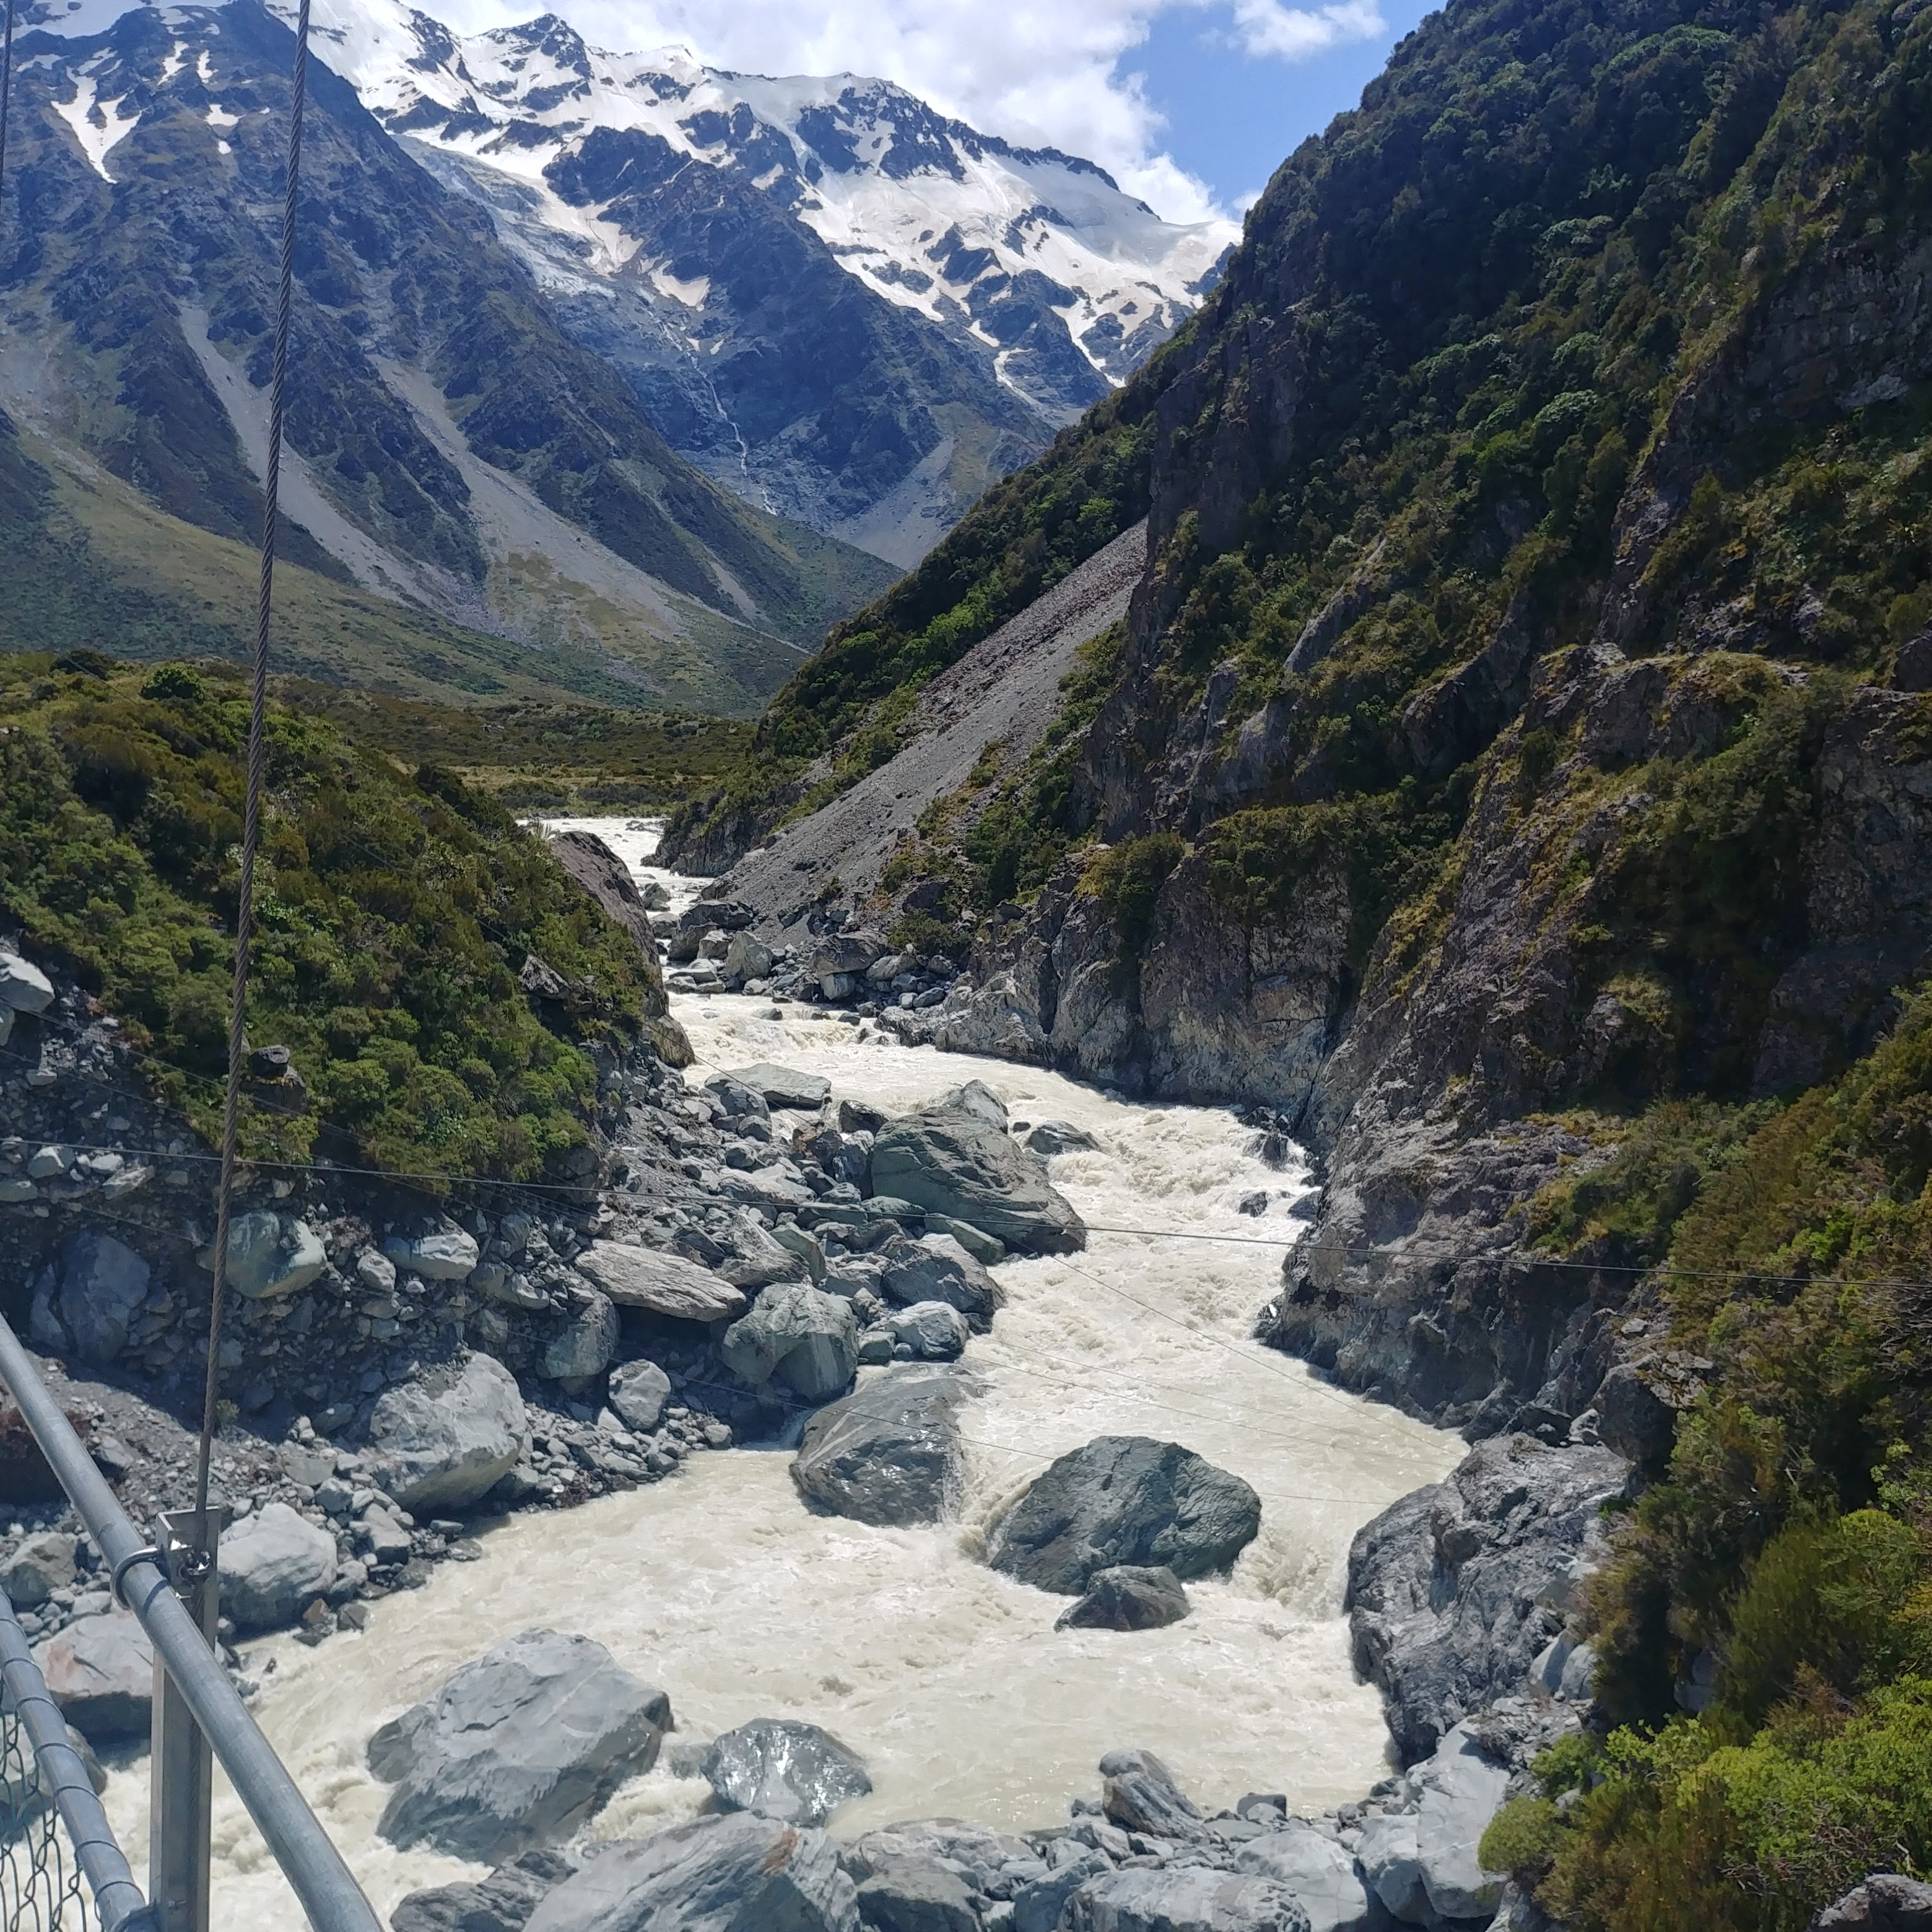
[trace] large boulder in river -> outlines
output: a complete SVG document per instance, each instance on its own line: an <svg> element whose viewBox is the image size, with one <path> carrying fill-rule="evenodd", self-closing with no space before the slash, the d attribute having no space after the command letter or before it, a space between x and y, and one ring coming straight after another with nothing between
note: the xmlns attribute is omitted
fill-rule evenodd
<svg viewBox="0 0 1932 1932"><path fill-rule="evenodd" d="M338 1552L334 1536L282 1502L272 1502L244 1518L220 1538L218 1556L220 1609L244 1632L279 1629L295 1623L308 1604L327 1591L335 1579Z"/></svg>
<svg viewBox="0 0 1932 1932"><path fill-rule="evenodd" d="M377 1730L368 1748L369 1766L378 1778L395 1784L377 1827L381 1835L404 1850L422 1843L458 1858L500 1863L537 1846L568 1839L626 1778L649 1770L672 1720L668 1697L618 1666L604 1647L584 1636L535 1629L513 1637L454 1673L434 1695Z"/></svg>
<svg viewBox="0 0 1932 1932"><path fill-rule="evenodd" d="M136 1618L124 1611L80 1618L34 1648L33 1657L64 1718L93 1744L148 1736L154 1666L152 1646Z"/></svg>
<svg viewBox="0 0 1932 1932"><path fill-rule="evenodd" d="M716 1274L681 1256L629 1244L598 1240L575 1257L573 1265L618 1305L640 1307L664 1316L706 1323L742 1316L748 1304L742 1292Z"/></svg>
<svg viewBox="0 0 1932 1932"><path fill-rule="evenodd" d="M1086 1230L1076 1211L1048 1182L1044 1166L1015 1144L1006 1130L1004 1108L977 1082L950 1093L931 1106L891 1121L879 1132L872 1153L872 1180L877 1193L902 1198L932 1212L966 1222L1012 1248L1036 1252L1071 1252L1085 1246Z"/></svg>
<svg viewBox="0 0 1932 1932"><path fill-rule="evenodd" d="M860 1758L818 1726L794 1720L758 1719L716 1738L705 1756L703 1771L721 1807L805 1826L822 1826L842 1804L872 1792L872 1781Z"/></svg>
<svg viewBox="0 0 1932 1932"><path fill-rule="evenodd" d="M1294 1895L1271 1878L1188 1867L1165 1869L1132 1869L1106 1873L1087 1880L1070 1896L1060 1923L1064 1932L1309 1932L1310 1917Z"/></svg>
<svg viewBox="0 0 1932 1932"><path fill-rule="evenodd" d="M852 1384L857 1364L859 1324L851 1301L800 1283L776 1286L762 1294L751 1312L726 1331L722 1353L728 1367L746 1382L757 1386L776 1377L808 1401L824 1401L844 1393Z"/></svg>
<svg viewBox="0 0 1932 1932"><path fill-rule="evenodd" d="M472 1355L454 1378L440 1389L410 1382L387 1390L376 1405L370 1422L368 1472L376 1484L410 1511L460 1510L476 1502L517 1464L528 1443L526 1416L515 1379L501 1363L480 1352Z"/></svg>
<svg viewBox="0 0 1932 1932"><path fill-rule="evenodd" d="M1085 1594L1058 1618L1055 1629L1100 1628L1128 1632L1162 1627L1186 1618L1190 1607L1184 1586L1170 1568L1120 1565L1100 1570L1089 1580Z"/></svg>
<svg viewBox="0 0 1932 1932"><path fill-rule="evenodd" d="M1179 1444L1138 1436L1106 1436L1058 1458L993 1527L988 1558L994 1568L1042 1588L1073 1596L1084 1593L1096 1572L1116 1565L1165 1566L1180 1579L1197 1578L1226 1569L1258 1532L1261 1502L1250 1484Z"/></svg>
<svg viewBox="0 0 1932 1932"><path fill-rule="evenodd" d="M964 1452L956 1412L975 1387L970 1377L953 1370L904 1370L881 1376L852 1395L821 1410L808 1421L790 1474L807 1503L824 1510L881 1527L934 1522L956 1514L964 1483Z"/></svg>
<svg viewBox="0 0 1932 1932"><path fill-rule="evenodd" d="M1150 1750L1130 1749L1112 1751L1101 1759L1099 1767L1102 1780L1102 1808L1105 1816L1121 1828L1162 1839L1195 1841L1208 1835L1203 1815L1186 1796L1165 1762Z"/></svg>
<svg viewBox="0 0 1932 1932"><path fill-rule="evenodd" d="M892 1241L883 1254L882 1286L896 1300L908 1306L934 1301L944 1302L958 1310L977 1332L986 1332L995 1310L1004 1303L1004 1292L985 1266L953 1237L928 1234L921 1240Z"/></svg>
<svg viewBox="0 0 1932 1932"><path fill-rule="evenodd" d="M638 1843L614 1844L543 1900L528 1922L524 1932L861 1932L856 1890L827 1835L746 1812L700 1818Z"/></svg>

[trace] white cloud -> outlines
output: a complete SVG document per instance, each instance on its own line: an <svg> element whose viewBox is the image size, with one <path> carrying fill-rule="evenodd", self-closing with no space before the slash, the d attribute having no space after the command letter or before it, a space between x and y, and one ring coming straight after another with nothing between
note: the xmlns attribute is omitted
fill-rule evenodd
<svg viewBox="0 0 1932 1932"><path fill-rule="evenodd" d="M1274 56L1292 62L1347 42L1372 39L1387 33L1387 25L1373 0L1348 0L1314 9L1285 6L1278 0L1234 0L1234 19L1239 43L1246 52L1256 57Z"/></svg>

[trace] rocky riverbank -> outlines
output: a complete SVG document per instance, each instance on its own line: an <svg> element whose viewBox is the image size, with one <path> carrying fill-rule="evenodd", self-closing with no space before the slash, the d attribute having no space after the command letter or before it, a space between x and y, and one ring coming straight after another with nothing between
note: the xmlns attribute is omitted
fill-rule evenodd
<svg viewBox="0 0 1932 1932"><path fill-rule="evenodd" d="M958 1402L909 1403L892 1385L904 1376L944 1388L945 1363L997 1316L1004 1254L1077 1246L1084 1232L983 1088L896 1119L784 1066L752 1065L698 1087L648 1050L600 1070L601 1168L560 1198L524 1193L451 1218L352 1176L250 1176L228 1383L242 1397L217 1459L220 1484L248 1506L225 1546L230 1640L296 1624L310 1641L364 1622L368 1603L480 1553L476 1534L506 1509L555 1507L670 1475L688 1455L772 1434L819 1403L794 1472L802 1495L871 1522L916 1521L957 1508ZM1374 1923L1387 1910L1420 1924L1470 1918L1468 1901L1496 1888L1472 1863L1481 1824L1539 1742L1576 1720L1584 1668L1550 1670L1563 1610L1552 1598L1484 1665L1455 1631L1430 1640L1392 1608L1403 1588L1426 1598L1435 1555L1402 1534L1414 1498L1364 1534L1354 1578L1358 1660L1386 1690L1411 1770L1325 1817L1297 1820L1264 1798L1204 1820L1153 1762L1076 1808L1066 1831L1022 1837L940 1826L872 1834L831 1856L866 1924L892 1928L930 1893L967 1912L946 1925L1156 1924L1247 1925ZM177 1415L199 1383L193 1297L207 1182L161 1110L122 1111L141 1082L133 1057L76 988L50 986L48 1004L15 1025L34 1077L10 1168L25 1180L5 1215L40 1344L70 1359L62 1393L136 1516L182 1492L191 1439ZM0 1559L46 1587L27 1612L47 1661L119 1689L73 1708L105 1742L140 1734L146 1657L54 1507L22 1500ZM1197 1554L1106 1515L1079 1520L1098 1558L1067 1570L1018 1510L994 1540L992 1560L1073 1600L1063 1623L1130 1632L1186 1612L1182 1578L1222 1568L1253 1527L1206 1539ZM1179 1518L1234 1523L1253 1499L1177 1444L1094 1443L1110 1487L1132 1466ZM529 1914L582 1852L526 1846L484 1889ZM164 1136L182 1144L177 1164L106 1191ZM1542 1532L1516 1526L1513 1582L1550 1556ZM1480 1484L1460 1504L1465 1540L1496 1534ZM1565 1513L1557 1568L1581 1561L1580 1504ZM866 1360L908 1366L841 1402ZM1042 1148L1078 1144L1072 1130L1027 1126ZM1448 1648L1462 1674L1404 1660Z"/></svg>

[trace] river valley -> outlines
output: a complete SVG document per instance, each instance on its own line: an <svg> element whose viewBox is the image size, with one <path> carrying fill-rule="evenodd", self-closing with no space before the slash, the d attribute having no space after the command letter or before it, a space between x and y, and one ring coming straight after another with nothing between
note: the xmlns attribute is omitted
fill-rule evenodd
<svg viewBox="0 0 1932 1932"><path fill-rule="evenodd" d="M257 1715L383 1912L408 1892L474 1872L440 1854L397 1852L374 1835L386 1792L363 1761L370 1732L496 1642L533 1625L584 1633L670 1696L682 1744L763 1715L820 1724L866 1759L876 1788L832 1821L841 1835L898 1818L944 1815L1018 1828L1059 1822L1107 1749L1136 1744L1159 1751L1207 1809L1271 1790L1304 1811L1358 1797L1388 1768L1378 1693L1354 1680L1342 1606L1343 1560L1354 1530L1399 1496L1442 1478L1464 1453L1459 1438L1342 1393L1250 1338L1256 1312L1274 1288L1306 1178L1263 1164L1250 1131L1226 1110L1132 1104L1039 1070L913 1048L816 1008L740 996L692 996L674 1006L699 1057L685 1079L762 1060L825 1076L840 1092L899 1112L978 1078L1022 1120L1064 1120L1091 1135L1096 1149L1055 1156L1052 1177L1094 1230L1084 1253L1002 1264L1006 1305L965 1355L985 1389L964 1412L970 1478L961 1521L932 1529L878 1529L805 1510L777 1445L694 1457L675 1479L570 1510L519 1514L484 1534L480 1562L440 1566L426 1587L376 1603L368 1630L308 1648L285 1636L250 1647ZM1055 1456L1106 1432L1177 1439L1251 1483L1263 1498L1262 1530L1227 1579L1190 1586L1192 1615L1158 1631L1054 1630L1065 1601L998 1576L976 1559L985 1526ZM295 1931L304 1922L236 1798L218 1791L214 1845L223 1924ZM597 1837L633 1836L696 1810L710 1792L702 1778L674 1775L669 1750L656 1769L623 1789L592 1826ZM114 1772L107 1802L136 1869L145 1858L145 1761ZM654 828L587 820L644 874ZM684 898L693 884L651 872ZM1239 1204L1265 1193L1258 1217Z"/></svg>

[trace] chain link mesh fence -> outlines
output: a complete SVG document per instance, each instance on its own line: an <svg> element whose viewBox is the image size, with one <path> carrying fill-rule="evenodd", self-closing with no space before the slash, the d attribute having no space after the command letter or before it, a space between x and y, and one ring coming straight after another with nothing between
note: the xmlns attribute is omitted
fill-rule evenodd
<svg viewBox="0 0 1932 1932"><path fill-rule="evenodd" d="M98 1924L86 1896L79 1867L58 1811L45 1792L34 1748L16 1713L10 1687L0 1696L0 1932L94 1932Z"/></svg>

